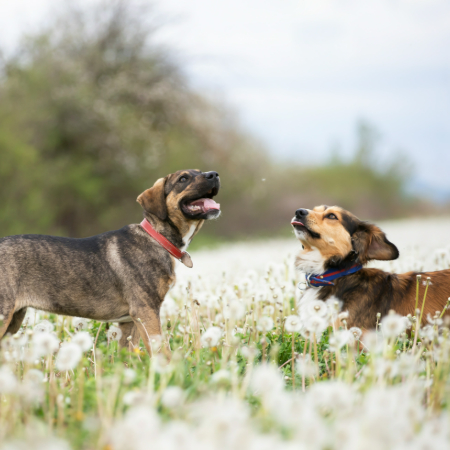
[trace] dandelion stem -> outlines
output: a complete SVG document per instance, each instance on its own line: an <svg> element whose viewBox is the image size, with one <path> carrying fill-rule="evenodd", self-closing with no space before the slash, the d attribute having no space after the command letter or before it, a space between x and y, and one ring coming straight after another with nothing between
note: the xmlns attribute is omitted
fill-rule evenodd
<svg viewBox="0 0 450 450"><path fill-rule="evenodd" d="M306 392L306 388L305 383L306 385L305 378L305 371L303 371L302 376L302 392ZM303 361L305 361L306 357L307 345L308 341L305 337L303 353Z"/></svg>
<svg viewBox="0 0 450 450"><path fill-rule="evenodd" d="M419 289L421 276L419 275L417 275L416 278L416 295L415 310L413 311L416 311L418 307Z"/></svg>
<svg viewBox="0 0 450 450"><path fill-rule="evenodd" d="M292 361L291 365L292 381L292 389L295 390L295 354L294 350L295 350L294 346L294 342L295 336L294 338L295 333L293 331L292 334Z"/></svg>
<svg viewBox="0 0 450 450"><path fill-rule="evenodd" d="M423 315L426 298L428 289L430 282L430 278L428 277L427 279L425 291L423 299L423 301L420 316L419 323L419 327L421 323Z"/></svg>
<svg viewBox="0 0 450 450"><path fill-rule="evenodd" d="M314 349L314 353L315 363L318 373L319 373L319 366L318 357L317 342L315 334L313 334Z"/></svg>

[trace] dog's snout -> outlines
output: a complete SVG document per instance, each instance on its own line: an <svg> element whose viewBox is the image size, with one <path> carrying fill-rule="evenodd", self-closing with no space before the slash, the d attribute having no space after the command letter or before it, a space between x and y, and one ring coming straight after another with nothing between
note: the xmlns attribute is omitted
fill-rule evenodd
<svg viewBox="0 0 450 450"><path fill-rule="evenodd" d="M204 177L209 180L213 180L219 178L219 174L218 173L214 171L209 171L211 172L207 172L203 173Z"/></svg>
<svg viewBox="0 0 450 450"><path fill-rule="evenodd" d="M295 216L298 218L303 218L307 216L308 214L308 210L302 208L297 210L296 209Z"/></svg>

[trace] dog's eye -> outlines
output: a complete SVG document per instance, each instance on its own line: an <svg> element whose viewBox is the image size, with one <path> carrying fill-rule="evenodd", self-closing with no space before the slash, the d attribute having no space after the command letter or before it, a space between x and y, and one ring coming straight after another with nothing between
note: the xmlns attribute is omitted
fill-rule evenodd
<svg viewBox="0 0 450 450"><path fill-rule="evenodd" d="M183 176L181 178L180 176L179 182L183 182L187 181L187 177Z"/></svg>
<svg viewBox="0 0 450 450"><path fill-rule="evenodd" d="M335 214L331 213L332 214L328 214L326 217L326 218L334 220L337 220L337 216Z"/></svg>

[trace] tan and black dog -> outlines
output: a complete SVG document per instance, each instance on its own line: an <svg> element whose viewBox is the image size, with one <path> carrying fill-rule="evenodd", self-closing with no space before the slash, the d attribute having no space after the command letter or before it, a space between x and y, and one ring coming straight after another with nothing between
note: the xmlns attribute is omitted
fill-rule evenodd
<svg viewBox="0 0 450 450"><path fill-rule="evenodd" d="M398 249L377 226L360 220L355 216L339 207L318 206L312 210L298 209L291 222L296 236L304 247L295 260L298 269L309 274L307 278L309 287L305 293L305 300L327 300L333 296L342 302L342 311L349 311L348 325L366 329L375 328L377 312L386 315L391 309L402 315L414 314L416 293L416 277L419 272L410 272L402 274L393 274L374 268L365 268L364 265L371 260L393 260L399 257ZM434 316L436 311L443 311L450 294L450 269L433 272L420 272L422 276L420 285L419 306L421 308L425 287L423 281L430 276L432 285L429 287L424 308L423 321L426 321L427 315Z"/></svg>
<svg viewBox="0 0 450 450"><path fill-rule="evenodd" d="M88 238L78 239L38 235L18 235L0 239L0 313L3 317L0 329L0 338L7 333L15 333L20 327L28 307L65 315L76 316L109 322L119 322L123 333L121 345L127 345L127 336L132 336L132 345L137 345L141 336L150 354L149 336L161 334L159 312L166 293L175 281L175 258L137 223L119 229ZM211 199L219 192L220 182L217 172L203 173L197 170L182 170L157 180L153 187L143 192L137 199L144 210L144 216L154 229L180 250L184 250L206 220L220 216L220 206Z"/></svg>

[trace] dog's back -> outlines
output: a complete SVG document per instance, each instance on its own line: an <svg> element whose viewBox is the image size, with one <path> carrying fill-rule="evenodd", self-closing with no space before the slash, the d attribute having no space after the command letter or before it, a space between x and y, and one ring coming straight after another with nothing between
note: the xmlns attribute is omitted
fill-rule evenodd
<svg viewBox="0 0 450 450"><path fill-rule="evenodd" d="M428 316L433 317L438 310L440 314L446 306L450 295L450 269L431 272L410 272L397 275L399 281L402 285L404 291L398 300L393 305L392 309L403 315L415 315L416 295L418 298L418 309L422 310L422 305L425 295L425 291L427 291L425 301L423 308L423 322L426 322ZM450 310L445 312L449 314Z"/></svg>

